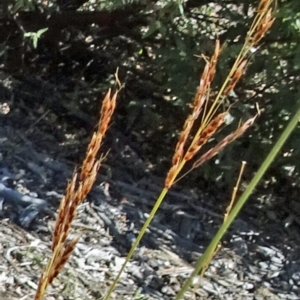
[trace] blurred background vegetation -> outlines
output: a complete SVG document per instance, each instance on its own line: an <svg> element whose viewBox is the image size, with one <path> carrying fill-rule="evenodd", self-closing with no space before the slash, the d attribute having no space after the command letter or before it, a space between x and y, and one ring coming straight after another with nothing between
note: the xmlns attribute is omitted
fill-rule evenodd
<svg viewBox="0 0 300 300"><path fill-rule="evenodd" d="M242 44L259 1L249 0L240 1L230 0L209 1L201 0L170 1L166 0L115 1L95 0L24 0L2 1L0 9L1 24L0 39L1 50L0 55L2 70L18 80L35 77L55 85L68 96L62 101L67 101L69 109L84 111L94 121L98 116L99 102L91 100L110 85L118 68L121 82L125 84L118 105L114 128L124 136L144 160L149 161L154 172L162 177L169 166L174 145L187 113L204 65L201 54L212 55L215 39L220 38L222 45L222 52L214 87L216 91L226 76ZM228 100L228 105L234 103L231 110L232 122L219 135L219 140L244 120L256 114L256 105L260 106L261 116L247 134L193 174L185 183L205 188L231 190L234 178L243 159L249 163L245 175L246 182L264 159L288 121L300 96L300 1L278 0L276 21L259 49L253 49L254 56L245 75ZM283 195L288 184L296 184L300 165L299 154L300 136L298 127L265 178L265 183ZM96 123L82 118L77 126L91 126Z"/></svg>

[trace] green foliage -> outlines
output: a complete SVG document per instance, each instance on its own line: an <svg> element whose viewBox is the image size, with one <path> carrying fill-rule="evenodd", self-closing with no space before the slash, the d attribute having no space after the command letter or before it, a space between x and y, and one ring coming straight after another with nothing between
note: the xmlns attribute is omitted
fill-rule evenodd
<svg viewBox="0 0 300 300"><path fill-rule="evenodd" d="M38 42L38 41L44 32L45 33L48 29L49 28L45 28L41 29L36 32L28 32L24 34L24 37L28 38L32 40L33 46L36 50Z"/></svg>
<svg viewBox="0 0 300 300"><path fill-rule="evenodd" d="M251 145L246 142L247 136L236 144L238 151L226 149L226 153L221 153L218 158L203 167L202 171L206 178L214 182L218 178L221 184L225 186L232 181L232 175L239 166L241 160L247 160L249 169L253 169L262 162L263 153L266 155L279 135L281 129L286 125L295 109L296 101L300 92L298 84L300 63L300 1L281 1L278 6L277 20L258 52L252 60L248 67L247 73L242 82L237 86L235 91L239 101L242 105L234 105L232 111L235 121L233 126L237 127L242 116L255 114L256 107L256 101L262 109L262 114L258 121L258 126L252 130ZM247 26L252 18L256 1L248 1L243 5L230 4L219 6L208 3L193 7L189 7L187 2L182 12L177 2L170 3L162 0L160 9L154 15L144 38L154 38L162 40L160 46L156 48L157 62L160 66L160 76L163 88L171 90L174 96L174 105L184 106L190 101L193 89L197 84L199 72L204 64L200 62L195 64L195 55L206 54L211 54L211 41L218 36L223 42L223 49L215 83L216 88L227 74L234 58L240 49L247 31ZM292 139L287 143L282 154L276 161L274 169L280 174L285 175L286 165L293 166L297 174L300 169L300 162L297 158L300 135L297 128ZM229 103L237 102L235 98L230 98Z"/></svg>
<svg viewBox="0 0 300 300"><path fill-rule="evenodd" d="M296 127L300 117L300 106L298 105L296 113L293 117L289 122L286 128L276 143L268 154L266 158L261 165L259 169L245 190L232 209L214 237L206 249L204 253L198 260L194 270L177 295L176 300L182 299L184 294L192 283L192 279L200 274L201 274L202 270L206 268L217 248L219 243L225 234L232 223L236 218L238 214L249 198L267 170L273 162L275 158L290 135Z"/></svg>
<svg viewBox="0 0 300 300"><path fill-rule="evenodd" d="M86 3L80 9L106 10L127 9L131 7L135 18L144 18L149 25L131 29L134 37L139 30L142 37L136 54L137 60L146 55L145 46L151 49L152 78L158 83L160 89L158 93L167 94L169 99L166 107L173 106L186 111L199 81L199 75L202 71L204 64L203 58L196 59L202 54L211 55L215 38L220 38L222 45L222 52L213 89L217 88L226 76L236 55L239 51L247 34L248 27L253 17L257 1L249 0L240 2L200 1L165 0L159 1L129 0L120 0L116 1L98 1ZM235 153L230 148L208 164L204 165L201 172L205 175L205 179L215 182L217 177L220 184L226 186L232 179L232 175L243 159L248 161L248 168L254 168L261 163L262 157L255 152L266 154L279 134L281 128L285 126L295 108L296 102L300 92L298 84L300 64L300 1L291 1L283 0L278 2L276 21L261 47L248 65L247 74L234 91L234 97L229 97L228 104L240 102L232 106L232 112L234 119L231 129L237 127L243 116L253 116L256 112L256 103L258 103L262 111L256 127L251 130L251 144L246 143L248 136L236 143L238 149ZM276 161L278 173L285 173L285 166L289 165L295 167L295 173L299 172L300 162L297 157L300 134L296 130L294 137L286 144L283 154ZM133 115L128 117L127 126L137 124L136 112L150 106L139 99L132 99L138 102L128 109L128 115L132 111ZM34 0L17 0L14 10L33 10L42 3ZM169 110L162 110L158 112L151 108L151 114L145 113L149 118L142 118L150 124L162 123L163 115ZM25 33L36 48L42 31ZM57 5L55 1L49 1L47 9L58 10ZM164 126L165 132L174 132L174 129L168 130L169 123ZM173 123L177 121L177 129L182 127L177 117ZM165 137L164 141L170 141L174 137ZM225 129L221 134L220 139L227 133Z"/></svg>
<svg viewBox="0 0 300 300"><path fill-rule="evenodd" d="M35 8L36 1L30 0L17 0L13 8L13 11L16 12L20 10L25 11L33 11Z"/></svg>

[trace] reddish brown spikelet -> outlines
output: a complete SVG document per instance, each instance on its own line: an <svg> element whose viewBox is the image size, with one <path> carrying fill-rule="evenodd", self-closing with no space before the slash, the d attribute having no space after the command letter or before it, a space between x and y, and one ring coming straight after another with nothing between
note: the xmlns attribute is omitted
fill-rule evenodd
<svg viewBox="0 0 300 300"><path fill-rule="evenodd" d="M175 166L172 166L167 175L165 182L165 188L169 189L171 186L175 176L178 165L173 165Z"/></svg>
<svg viewBox="0 0 300 300"><path fill-rule="evenodd" d="M101 110L101 117L98 126L97 132L93 134L90 144L89 144L85 160L84 160L80 177L82 181L86 178L93 167L95 162L95 158L99 150L104 136L107 129L116 105L117 91L111 98L111 90L109 90L106 95L102 103Z"/></svg>
<svg viewBox="0 0 300 300"><path fill-rule="evenodd" d="M61 264L61 259L63 255L64 249L64 244L60 244L59 246L58 244L53 253L54 256L53 263L51 266L51 269L48 270L48 276L47 278L48 284L51 284L54 279L58 274L58 269L60 262Z"/></svg>
<svg viewBox="0 0 300 300"><path fill-rule="evenodd" d="M200 135L199 137L190 148L187 152L184 158L187 161L193 158L195 155L201 148L212 136L220 126L224 123L224 119L227 114L227 112L223 112L225 113L218 114L208 125L203 131Z"/></svg>
<svg viewBox="0 0 300 300"><path fill-rule="evenodd" d="M255 45L261 40L272 25L276 18L272 18L272 8L270 8L272 1L261 1L258 9L258 13L262 16L257 28L255 31L255 34L252 40L253 45Z"/></svg>
<svg viewBox="0 0 300 300"><path fill-rule="evenodd" d="M34 300L38 300L41 299L43 295L42 292L43 288L42 290L42 285L47 281L47 277L44 277L44 274L41 274L38 285L37 290L37 294L36 292ZM47 284L48 286L48 281Z"/></svg>
<svg viewBox="0 0 300 300"><path fill-rule="evenodd" d="M196 108L200 109L203 105L206 99L204 96L206 92L214 78L215 74L217 61L220 54L220 43L218 39L216 42L215 49L214 53L210 61L207 61L205 67L201 76L199 85L194 99L193 106L195 108Z"/></svg>
<svg viewBox="0 0 300 300"><path fill-rule="evenodd" d="M86 157L83 163L82 168L80 179L83 181L88 175L88 174L92 168L95 161L95 157L97 154L101 144L102 138L103 136L98 132L96 133L94 133L90 144L87 151Z"/></svg>
<svg viewBox="0 0 300 300"><path fill-rule="evenodd" d="M99 129L99 133L103 135L106 131L112 115L116 104L116 99L117 93L115 93L111 99L110 94L110 90L108 94L106 94L110 97L105 97L105 99L102 106L104 108L105 114L104 112L103 117L100 121Z"/></svg>
<svg viewBox="0 0 300 300"><path fill-rule="evenodd" d="M194 115L196 114L193 112L197 111L198 112L200 110L195 107L192 114L188 116L188 117L185 122L183 129L181 132L177 143L172 161L172 165L178 165L179 163L182 159L184 152L184 147L193 125L196 118L194 117L198 117L198 114Z"/></svg>
<svg viewBox="0 0 300 300"><path fill-rule="evenodd" d="M53 234L52 243L52 251L58 243L59 238L63 241L64 241L61 237L65 238L66 223L70 222L69 221L69 213L70 207L72 207L72 199L75 193L75 187L77 178L77 174L75 173L72 178L71 182L68 185L66 190L66 194L61 201L59 210Z"/></svg>
<svg viewBox="0 0 300 300"><path fill-rule="evenodd" d="M216 67L219 55L220 55L220 42L218 39L216 42L215 50L210 62L210 67L208 79L209 82L212 82L214 78L216 71Z"/></svg>
<svg viewBox="0 0 300 300"><path fill-rule="evenodd" d="M81 187L81 190L79 198L81 203L85 198L86 198L94 183L96 179L97 174L101 164L101 160L100 162L99 160L95 162L93 168L89 174L86 178Z"/></svg>
<svg viewBox="0 0 300 300"><path fill-rule="evenodd" d="M172 160L172 165L175 166L173 165L178 165L182 159L184 151L184 143L182 142L178 142L176 146L176 150Z"/></svg>
<svg viewBox="0 0 300 300"><path fill-rule="evenodd" d="M66 217L64 230L64 234L68 235L71 224L71 223L75 217L76 213L76 211L78 203L78 194L77 191L74 195L74 201L70 203L69 211L66 213Z"/></svg>
<svg viewBox="0 0 300 300"><path fill-rule="evenodd" d="M254 122L257 116L254 117L248 120L240 127L235 131L226 137L214 147L201 156L193 165L193 169L198 167L206 161L210 159L217 154L225 147L230 143L235 140L243 134Z"/></svg>
<svg viewBox="0 0 300 300"><path fill-rule="evenodd" d="M55 279L62 269L66 263L69 259L79 239L79 237L76 237L65 247L62 249L63 251L60 256L58 260L57 258L57 264L56 264L53 272L49 278L49 284L51 284L54 279Z"/></svg>
<svg viewBox="0 0 300 300"><path fill-rule="evenodd" d="M101 117L99 123L99 127L100 127L102 119L106 116L109 109L111 96L111 89L109 89L103 100L101 108Z"/></svg>
<svg viewBox="0 0 300 300"><path fill-rule="evenodd" d="M259 4L258 9L258 13L260 13L265 10L266 7L268 3L268 0L262 0Z"/></svg>
<svg viewBox="0 0 300 300"><path fill-rule="evenodd" d="M198 107L201 97L204 93L206 89L208 82L210 66L210 64L211 63L207 62L203 71L202 75L200 79L199 87L198 87L196 95L194 101L194 107Z"/></svg>
<svg viewBox="0 0 300 300"><path fill-rule="evenodd" d="M177 165L181 160L183 156L184 146L185 144L191 129L194 121L190 118L192 117L190 115L185 122L184 127L180 135L177 143L172 161L172 165Z"/></svg>
<svg viewBox="0 0 300 300"><path fill-rule="evenodd" d="M238 80L242 77L244 71L247 63L247 60L245 60L241 62L237 68L237 69L233 76L233 81Z"/></svg>
<svg viewBox="0 0 300 300"><path fill-rule="evenodd" d="M193 126L195 120L198 118L203 106L207 99L206 94L213 79L215 75L216 66L218 57L220 53L220 43L218 39L216 42L215 49L214 53L210 61L207 61L205 67L201 76L199 85L195 96L192 105L193 110L191 114L187 118L181 132L177 143L172 161L172 166L179 164L183 157L184 153L184 148L188 137Z"/></svg>
<svg viewBox="0 0 300 300"><path fill-rule="evenodd" d="M270 20L265 22L265 24L261 26L261 27L254 36L253 39L253 44L255 45L263 38L265 34L273 24L275 20L274 18Z"/></svg>
<svg viewBox="0 0 300 300"><path fill-rule="evenodd" d="M69 243L67 243L67 239L71 226L71 224L76 215L76 210L78 206L86 197L95 181L102 159L98 160L95 158L100 148L102 140L116 105L117 91L111 99L109 90L104 99L101 110L102 115L101 116L97 132L94 133L88 146L85 159L82 165L79 183L78 180L78 175L75 171L71 180L66 189L65 195L61 201L57 218L53 234L52 245L52 259L49 261L47 269L40 279L37 291L35 297L36 300L41 299L47 287L59 273L69 258L72 253L79 238L75 238Z"/></svg>
<svg viewBox="0 0 300 300"><path fill-rule="evenodd" d="M233 76L232 77L231 81L229 83L228 87L225 89L224 94L226 96L232 91L243 74L245 68L247 63L247 60L243 60L245 61L242 61L236 70Z"/></svg>
<svg viewBox="0 0 300 300"><path fill-rule="evenodd" d="M74 217L76 209L76 203L75 205L74 201L70 201L63 211L63 219L60 220L59 225L59 229L57 235L55 238L55 244L53 244L54 248L58 241L59 239L61 243L64 243L67 237L70 227L70 225ZM76 195L77 194L74 194L74 198ZM56 235L56 231L55 234Z"/></svg>

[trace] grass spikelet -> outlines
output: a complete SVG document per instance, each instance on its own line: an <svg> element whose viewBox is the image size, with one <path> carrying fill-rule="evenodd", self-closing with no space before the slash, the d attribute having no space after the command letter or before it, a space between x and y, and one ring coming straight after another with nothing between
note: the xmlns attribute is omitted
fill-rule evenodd
<svg viewBox="0 0 300 300"><path fill-rule="evenodd" d="M209 77L208 81L211 83L213 80L215 76L217 63L219 55L220 55L220 41L218 40L216 40L215 48L214 53L211 59L210 64Z"/></svg>
<svg viewBox="0 0 300 300"><path fill-rule="evenodd" d="M230 143L237 139L239 137L244 134L244 133L254 122L257 116L254 117L249 119L245 122L245 123L232 133L227 136L222 140L214 147L209 150L204 154L193 164L192 169L196 168L203 164L206 161L210 159L217 154Z"/></svg>
<svg viewBox="0 0 300 300"><path fill-rule="evenodd" d="M272 12L270 8L265 16L265 17L260 25L257 32L253 38L253 42L255 46L262 38L263 38L265 34L273 24L275 20L275 18L272 18Z"/></svg>
<svg viewBox="0 0 300 300"><path fill-rule="evenodd" d="M232 77L233 78L229 81L228 85L224 91L223 94L225 97L229 95L229 94L235 87L238 82L242 76L244 71L247 64L247 60L243 60L239 65L236 70Z"/></svg>
<svg viewBox="0 0 300 300"><path fill-rule="evenodd" d="M49 277L49 284L53 283L52 282L57 276L63 268L66 263L69 259L79 239L79 237L76 237L64 247L63 246L62 251L60 257L59 255L57 260L59 263L57 264L53 274L50 276Z"/></svg>
<svg viewBox="0 0 300 300"><path fill-rule="evenodd" d="M206 60L206 64L205 65L204 70L201 76L199 85L196 92L193 103L190 105L193 109L191 113L187 118L185 122L182 130L178 139L177 145L176 145L172 162L172 166L179 165L179 163L182 159L184 155L184 149L187 139L194 124L195 120L197 120L201 112L204 105L208 99L207 94L210 88L211 83L214 78L216 70L217 61L220 54L220 43L217 39L215 47L214 53L210 61Z"/></svg>
<svg viewBox="0 0 300 300"><path fill-rule="evenodd" d="M203 110L203 106L209 100L211 83L215 74L217 59L220 52L220 46L218 40L213 55L210 61L203 57L206 62L194 100L191 106L192 110L191 114L187 117L175 148L171 166L166 178L164 187L157 199L147 219L142 227L113 283L105 295L104 300L108 300L116 286L126 266L129 261L160 206L169 190L185 165L186 161L191 159L200 149L202 144L206 142L217 130L224 122L224 116L220 117L215 117L221 104L225 101L230 91L232 91L242 76L249 60L253 53L253 48L266 32L273 23L271 5L273 0L262 0L257 8L259 8L247 35L244 44L231 69L213 102L209 110L204 110L200 125L190 145L186 145L195 121ZM252 125L256 117L247 121L239 128L206 153L195 162L191 170L201 165L202 163L215 155L228 144L243 134L248 127ZM178 294L176 300L182 298L185 292L190 285L194 276L198 275L203 268L204 263L207 267L211 258L212 258L217 247L217 244L213 244L205 257L198 262L195 269Z"/></svg>
<svg viewBox="0 0 300 300"><path fill-rule="evenodd" d="M188 150L184 158L187 161L193 158L201 148L215 133L220 126L224 123L224 119L228 112L224 112L217 115L208 125L202 132L198 138L198 140L195 140L193 144Z"/></svg>
<svg viewBox="0 0 300 300"><path fill-rule="evenodd" d="M104 98L101 109L101 117L99 122L97 131L93 135L87 149L86 156L82 164L80 175L75 171L71 180L67 186L65 194L61 201L55 226L53 233L52 244L52 256L44 272L40 278L37 291L35 296L35 300L41 300L47 287L58 275L70 257L80 237L73 238L69 243L67 240L71 227L72 222L75 218L78 205L84 200L94 184L99 169L104 158L102 155L99 160L96 157L101 146L102 141L110 121L116 105L117 91L112 97L110 89ZM78 183L78 177L80 178Z"/></svg>
<svg viewBox="0 0 300 300"><path fill-rule="evenodd" d="M165 184L165 188L168 189L171 187L173 178L177 176L175 175L177 170L178 170L178 165L173 165L169 171L166 177Z"/></svg>

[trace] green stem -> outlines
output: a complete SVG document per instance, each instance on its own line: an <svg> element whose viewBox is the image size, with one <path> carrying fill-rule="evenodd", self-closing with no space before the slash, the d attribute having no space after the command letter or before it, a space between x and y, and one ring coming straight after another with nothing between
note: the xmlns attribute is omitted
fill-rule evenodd
<svg viewBox="0 0 300 300"><path fill-rule="evenodd" d="M173 185L174 181L183 167L185 163L185 160L182 160L172 178L169 183L169 187L164 187L164 188L156 201L154 206L151 211L149 216L145 222L130 250L117 276L103 299L104 300L108 300L113 291L114 291L115 287L119 280L121 275L123 272L127 264L131 258L136 248L139 244L147 229L155 215L157 211L165 197L165 196L169 190L169 188Z"/></svg>
<svg viewBox="0 0 300 300"><path fill-rule="evenodd" d="M299 105L298 110L294 116L290 121L286 128L272 149L254 177L249 184L237 203L232 210L227 219L222 225L212 241L202 256L198 261L194 270L177 295L176 300L180 300L191 284L194 277L198 275L202 269L209 260L209 258L216 248L225 233L238 214L252 192L268 168L271 164L278 153L296 126L300 118L300 107Z"/></svg>
<svg viewBox="0 0 300 300"><path fill-rule="evenodd" d="M125 261L122 266L118 274L113 283L110 287L106 295L103 300L108 300L113 291L114 291L115 287L119 280L121 275L123 272L127 264L131 258L136 248L139 244L146 230L150 224L157 211L163 200L168 191L168 189L164 188L161 193L154 206L150 214L139 233L139 234L132 246L127 256Z"/></svg>

